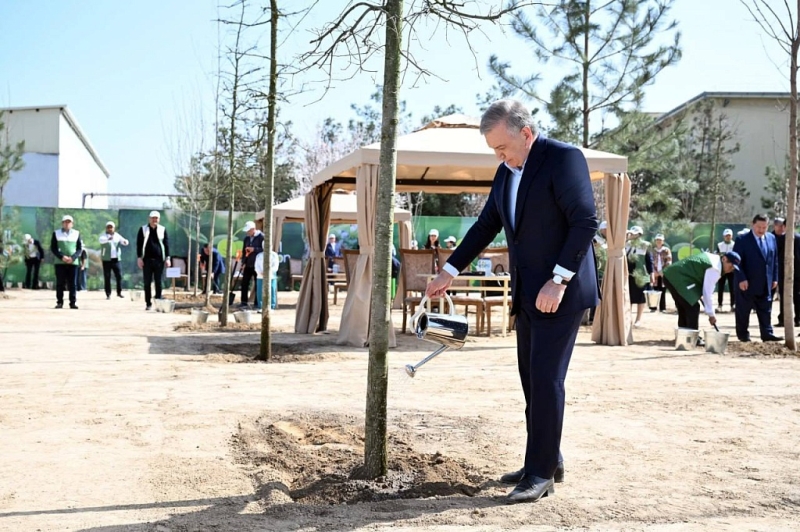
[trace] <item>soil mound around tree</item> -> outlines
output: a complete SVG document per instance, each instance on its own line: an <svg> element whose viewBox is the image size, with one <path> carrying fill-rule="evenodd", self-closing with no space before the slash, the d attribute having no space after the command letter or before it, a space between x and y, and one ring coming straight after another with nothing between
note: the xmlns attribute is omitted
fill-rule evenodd
<svg viewBox="0 0 800 532"><path fill-rule="evenodd" d="M351 417L326 418L315 416L293 416L292 418L274 419L263 417L246 426L242 425L232 441L238 461L248 472L256 485L257 494L267 504L295 502L311 505L329 505L463 495L474 496L480 491L483 479L472 466L439 453L427 454L417 452L404 435L394 433L389 435L389 459L387 476L366 480L363 468L363 453L364 443L363 422Z"/></svg>
<svg viewBox="0 0 800 532"><path fill-rule="evenodd" d="M783 342L731 342L728 347L728 352L734 356L760 358L777 358L800 357L800 353L788 349Z"/></svg>

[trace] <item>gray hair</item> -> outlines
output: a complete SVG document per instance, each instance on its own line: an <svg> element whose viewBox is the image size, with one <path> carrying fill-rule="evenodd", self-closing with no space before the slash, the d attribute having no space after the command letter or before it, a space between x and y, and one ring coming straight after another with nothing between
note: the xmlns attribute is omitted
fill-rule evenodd
<svg viewBox="0 0 800 532"><path fill-rule="evenodd" d="M499 124L503 122L510 132L516 133L525 127L529 127L534 134L538 131L531 113L523 103L517 100L511 99L501 99L491 104L481 117L480 126L480 134L485 135Z"/></svg>

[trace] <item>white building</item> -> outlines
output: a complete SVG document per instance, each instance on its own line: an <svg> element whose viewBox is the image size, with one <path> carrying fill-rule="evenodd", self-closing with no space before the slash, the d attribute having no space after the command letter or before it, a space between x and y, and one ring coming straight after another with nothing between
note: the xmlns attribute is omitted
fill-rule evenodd
<svg viewBox="0 0 800 532"><path fill-rule="evenodd" d="M708 92L704 92L674 109L659 116L656 122L657 127L668 128L681 119L691 125L691 120L698 109L698 104L704 101L713 100L716 104L715 113L722 113L726 118L740 147L740 151L732 155L731 160L735 166L731 173L731 179L744 181L750 193L748 204L754 213L763 211L760 198L767 195L764 189L766 183L765 170L769 165L781 170L785 167L789 143L789 93Z"/></svg>
<svg viewBox="0 0 800 532"><path fill-rule="evenodd" d="M11 206L51 207L66 208L82 208L85 193L107 193L109 173L66 105L10 108L0 109L4 113L2 119L6 126L0 135L0 144L24 142L24 167L21 171L13 173L4 190L5 204ZM100 196L86 199L85 206L95 208L107 208L107 196Z"/></svg>

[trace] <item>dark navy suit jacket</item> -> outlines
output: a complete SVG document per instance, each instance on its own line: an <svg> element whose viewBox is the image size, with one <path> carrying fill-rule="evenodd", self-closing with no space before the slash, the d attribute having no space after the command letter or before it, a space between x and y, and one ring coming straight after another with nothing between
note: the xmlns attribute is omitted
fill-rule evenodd
<svg viewBox="0 0 800 532"><path fill-rule="evenodd" d="M504 228L509 244L513 306L511 314L517 314L523 298L527 305L533 306L542 286L552 278L554 268L557 264L575 273L569 283L556 313L545 314L535 310L535 315L541 317L554 317L577 312L598 305L598 285L592 241L598 226L595 205L587 163L581 151L573 146L543 137L539 135L531 147L518 188L515 213L515 230L511 227L507 205L507 186L511 173L503 163L498 167L488 199L478 219L465 236L447 262L461 272Z"/></svg>
<svg viewBox="0 0 800 532"><path fill-rule="evenodd" d="M737 287L742 281L748 281L748 288L746 294L757 297L764 296L771 300L772 283L778 281L778 274L777 245L775 236L770 233L765 233L765 241L767 249L766 257L762 252L754 234L752 230L736 239L733 250L741 256L741 263L738 271L735 270L734 276Z"/></svg>

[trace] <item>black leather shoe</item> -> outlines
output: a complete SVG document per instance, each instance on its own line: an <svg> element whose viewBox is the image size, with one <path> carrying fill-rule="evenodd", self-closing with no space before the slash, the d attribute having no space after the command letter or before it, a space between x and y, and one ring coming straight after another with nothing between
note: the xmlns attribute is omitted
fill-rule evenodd
<svg viewBox="0 0 800 532"><path fill-rule="evenodd" d="M745 338L738 338L739 341L745 343L751 342L751 338L749 337Z"/></svg>
<svg viewBox="0 0 800 532"><path fill-rule="evenodd" d="M783 337L775 336L776 335L771 335L769 336L763 337L762 340L764 342L771 342L784 341Z"/></svg>
<svg viewBox="0 0 800 532"><path fill-rule="evenodd" d="M526 476L507 496L508 503L531 502L535 502L544 497L554 494L554 483L553 479L544 479L533 476Z"/></svg>
<svg viewBox="0 0 800 532"><path fill-rule="evenodd" d="M69 308L72 309L77 310L78 308L79 307L75 304L70 304Z"/></svg>
<svg viewBox="0 0 800 532"><path fill-rule="evenodd" d="M63 303L57 303L55 307L55 309L62 309L63 307Z"/></svg>
<svg viewBox="0 0 800 532"><path fill-rule="evenodd" d="M500 479L500 481L507 484L518 484L524 477L524 468L519 470L505 474ZM564 481L565 471L563 461L557 465L557 467L553 479L555 483L561 483Z"/></svg>
<svg viewBox="0 0 800 532"><path fill-rule="evenodd" d="M696 345L698 347L705 347L705 343L703 339L698 339Z"/></svg>

